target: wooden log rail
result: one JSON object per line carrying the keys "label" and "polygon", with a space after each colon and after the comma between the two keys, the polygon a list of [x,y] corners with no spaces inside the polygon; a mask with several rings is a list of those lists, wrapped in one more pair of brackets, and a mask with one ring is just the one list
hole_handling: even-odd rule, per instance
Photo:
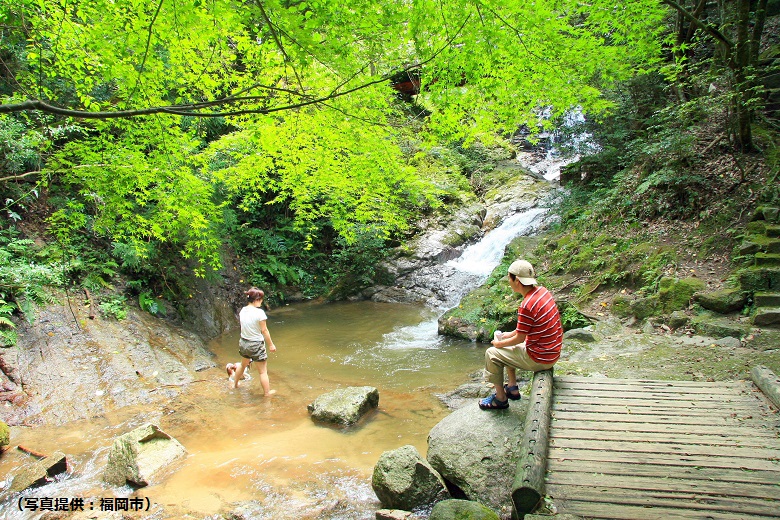
{"label": "wooden log rail", "polygon": [[513,518],[521,519],[535,509],[544,495],[544,487],[547,462],[548,441],[553,393],[553,369],[535,372],[533,379],[530,399],[524,429],[524,434],[521,446],[521,456],[517,466],[516,475],[512,488]]}
{"label": "wooden log rail", "polygon": [[770,400],[779,410],[780,408],[780,377],[774,374],[771,370],[764,366],[758,365],[751,370],[751,379],[756,385]]}

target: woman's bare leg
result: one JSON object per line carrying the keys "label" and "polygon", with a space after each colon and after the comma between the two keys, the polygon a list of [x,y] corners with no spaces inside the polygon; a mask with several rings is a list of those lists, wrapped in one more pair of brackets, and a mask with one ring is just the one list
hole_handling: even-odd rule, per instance
{"label": "woman's bare leg", "polygon": [[267,360],[257,362],[257,368],[259,373],[261,384],[263,388],[265,395],[271,395],[276,393],[276,390],[271,390],[270,385],[270,381],[267,372]]}
{"label": "woman's bare leg", "polygon": [[246,367],[250,364],[251,360],[242,357],[241,363],[232,375],[229,382],[229,387],[234,388],[238,387],[239,383],[243,376]]}

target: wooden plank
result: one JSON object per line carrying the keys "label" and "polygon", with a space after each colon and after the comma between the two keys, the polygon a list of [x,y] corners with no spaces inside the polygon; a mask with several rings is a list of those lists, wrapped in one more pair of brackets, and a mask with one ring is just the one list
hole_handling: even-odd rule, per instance
{"label": "wooden plank", "polygon": [[568,513],[590,518],[629,520],[671,520],[675,519],[728,520],[764,520],[780,518],[780,509],[777,504],[770,501],[752,501],[741,507],[739,501],[732,500],[725,504],[718,500],[697,501],[695,497],[684,498],[664,497],[656,493],[635,494],[632,490],[631,494],[615,494],[604,491],[599,488],[591,488],[588,496],[565,498],[558,486],[550,486],[549,492],[558,513]]}
{"label": "wooden plank", "polygon": [[722,387],[733,387],[742,388],[750,384],[746,381],[736,381],[732,380],[726,381],[701,381],[679,380],[658,380],[636,379],[595,378],[583,376],[565,375],[555,375],[555,385],[572,383],[583,384],[602,384],[606,385],[613,384],[639,384],[661,386],[666,386],[670,385],[698,387],[712,385],[716,385]]}
{"label": "wooden plank", "polygon": [[[553,405],[553,411],[580,412],[617,413],[627,413],[640,415],[645,414],[668,414],[673,413],[677,415],[694,416],[712,416],[712,408],[704,408],[691,405],[687,407],[674,407],[661,405],[657,406],[643,405],[633,407],[622,405],[605,405],[599,401],[581,402],[574,403],[558,402]],[[777,417],[771,412],[764,412],[753,406],[748,406],[738,409],[729,408],[727,416],[738,419],[749,419],[759,416],[764,423],[769,418]]]}
{"label": "wooden plank", "polygon": [[740,420],[726,415],[715,415],[693,416],[670,414],[642,414],[574,412],[555,410],[552,415],[555,420],[614,422],[635,423],[664,424],[678,424],[699,425],[720,426],[724,425],[749,427],[755,425],[763,426],[765,422],[752,418]]}
{"label": "wooden plank", "polygon": [[590,382],[588,383],[556,383],[555,388],[555,392],[566,392],[574,390],[586,390],[594,393],[626,391],[630,392],[661,393],[686,394],[700,394],[710,396],[724,396],[735,395],[754,396],[754,390],[749,385],[727,387],[719,386],[688,386],[666,385],[626,384],[601,384]]}
{"label": "wooden plank", "polygon": [[[750,502],[756,499],[769,501],[780,500],[780,487],[776,484],[747,484],[694,479],[667,478],[663,479],[637,476],[632,477],[598,474],[589,474],[588,480],[583,480],[583,474],[567,472],[550,472],[547,477],[547,486],[556,485],[562,486],[561,489],[572,496],[581,496],[581,493],[590,493],[594,488],[632,495],[649,491],[656,492],[671,493],[692,494],[710,499],[737,498],[739,503],[745,501]],[[775,508],[780,510],[780,503],[776,503]],[[548,487],[548,495],[552,493]],[[599,498],[594,501],[603,501]]]}
{"label": "wooden plank", "polygon": [[777,450],[751,447],[721,447],[691,444],[683,445],[666,444],[661,443],[608,441],[558,438],[552,438],[549,445],[562,449],[585,449],[615,452],[667,454],[672,455],[691,455],[733,457],[749,459],[764,459],[769,460],[778,458],[780,454]]}
{"label": "wooden plank", "polygon": [[777,414],[750,382],[699,382],[595,379],[572,376],[556,376],[554,383],[554,396],[546,489],[560,513],[573,513],[584,517],[635,520],[691,518],[721,520],[757,518],[780,518],[780,429],[777,425]]}
{"label": "wooden plank", "polygon": [[700,388],[719,388],[740,390],[754,388],[749,380],[734,381],[697,381],[675,380],[647,380],[625,379],[593,378],[584,377],[582,378],[573,378],[569,376],[556,376],[554,383],[556,387],[575,386],[587,387],[590,386],[624,386],[661,387]]}
{"label": "wooden plank", "polygon": [[564,390],[555,389],[556,400],[564,396],[571,397],[579,396],[586,397],[590,399],[613,398],[623,399],[627,398],[657,400],[661,401],[666,400],[677,400],[689,402],[746,403],[754,404],[758,402],[758,398],[752,395],[735,394],[721,395],[714,395],[710,393],[700,393],[645,391],[638,390],[636,391],[615,389],[596,393],[595,391],[588,389],[581,389],[573,388]]}
{"label": "wooden plank", "polygon": [[[567,429],[582,429],[598,431],[631,431],[635,432],[676,433],[699,435],[709,435],[713,434],[720,435],[735,435],[740,436],[746,433],[744,428],[722,426],[718,427],[710,426],[661,424],[642,424],[623,422],[579,421],[575,421],[560,419],[555,419],[552,426],[555,431]],[[769,429],[755,428],[750,431],[751,435],[773,439],[778,438],[777,432]]]}
{"label": "wooden plank", "polygon": [[722,410],[724,409],[751,410],[761,411],[754,402],[745,401],[741,402],[705,401],[698,401],[687,399],[673,400],[675,399],[652,399],[646,396],[638,398],[618,397],[602,397],[597,400],[591,395],[562,395],[556,394],[553,403],[553,409],[560,403],[592,403],[596,402],[605,405],[637,407],[646,406],[661,406],[673,408],[695,408]]}
{"label": "wooden plank", "polygon": [[742,469],[757,471],[780,471],[780,461],[776,460],[748,459],[742,459],[734,457],[713,457],[697,455],[674,455],[643,453],[611,452],[592,450],[564,449],[551,446],[548,453],[549,459],[582,461],[585,466],[589,461],[600,461],[639,464],[648,464],[697,467]]}
{"label": "wooden plank", "polygon": [[552,459],[548,461],[548,472],[570,472],[580,474],[583,482],[589,480],[592,475],[603,474],[610,475],[654,477],[659,479],[670,478],[679,478],[713,480],[722,482],[753,483],[776,485],[780,482],[780,467],[775,471],[755,471],[726,468],[708,468],[697,466],[678,466],[647,464],[632,464],[616,462],[590,461],[585,464],[581,461]]}
{"label": "wooden plank", "polygon": [[608,440],[631,442],[653,442],[679,444],[703,444],[715,446],[733,446],[771,448],[780,451],[780,439],[775,439],[764,437],[755,437],[749,430],[740,436],[699,435],[644,432],[578,430],[566,429],[553,429],[554,438]]}

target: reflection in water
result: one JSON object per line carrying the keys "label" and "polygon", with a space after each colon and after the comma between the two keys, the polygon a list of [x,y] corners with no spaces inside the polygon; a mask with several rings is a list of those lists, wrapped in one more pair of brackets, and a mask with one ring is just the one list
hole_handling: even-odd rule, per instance
{"label": "reflection in water", "polygon": [[[272,386],[279,394],[265,399],[257,376],[234,391],[227,388],[224,364],[237,360],[237,332],[220,337],[210,346],[216,356],[217,368],[201,372],[186,393],[160,409],[124,409],[100,418],[53,428],[13,428],[12,441],[48,453],[64,451],[72,462],[72,474],[62,481],[24,493],[27,498],[82,498],[99,508],[99,497],[149,496],[154,508],[174,516],[189,510],[203,516],[238,508],[251,518],[331,518],[354,519],[372,518],[379,505],[370,484],[373,467],[381,453],[410,443],[425,455],[429,430],[449,412],[433,394],[449,391],[465,381],[468,374],[482,367],[483,346],[436,337],[434,310],[406,305],[363,302],[358,303],[296,304],[269,311],[269,325],[279,351],[271,354],[268,365]],[[150,420],[185,445],[189,455],[163,482],[139,490],[106,488],[99,480],[113,439]],[[318,396],[339,387],[373,385],[380,391],[379,409],[353,428],[340,430],[312,423],[306,407]],[[6,488],[28,456],[12,449],[0,461],[0,474]],[[0,504],[0,517],[12,519],[40,518],[40,513],[19,512],[16,500]]]}

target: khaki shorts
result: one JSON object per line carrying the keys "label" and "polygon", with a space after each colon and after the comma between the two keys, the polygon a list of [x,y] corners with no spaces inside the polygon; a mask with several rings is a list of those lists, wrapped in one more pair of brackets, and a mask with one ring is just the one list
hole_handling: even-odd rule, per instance
{"label": "khaki shorts", "polygon": [[488,374],[487,380],[495,385],[501,387],[504,383],[504,367],[511,367],[517,369],[535,372],[548,369],[553,367],[555,363],[547,364],[541,364],[532,359],[528,354],[525,347],[525,343],[511,347],[503,348],[491,347],[486,350],[485,357],[485,367]]}
{"label": "khaki shorts", "polygon": [[255,361],[265,361],[267,358],[267,354],[264,341],[251,341],[241,338],[239,341],[239,354],[243,357]]}

